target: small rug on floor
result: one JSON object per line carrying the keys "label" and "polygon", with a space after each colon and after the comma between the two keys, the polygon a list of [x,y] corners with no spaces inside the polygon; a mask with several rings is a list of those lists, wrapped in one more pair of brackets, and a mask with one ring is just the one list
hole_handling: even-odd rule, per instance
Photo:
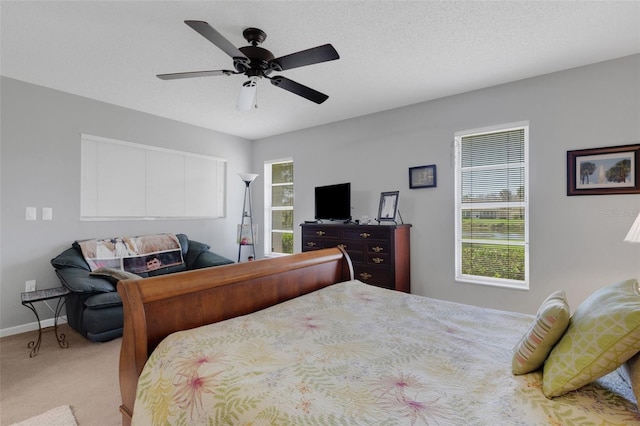
{"label": "small rug on floor", "polygon": [[44,413],[14,424],[11,426],[77,426],[76,420],[71,409],[68,405],[57,407]]}

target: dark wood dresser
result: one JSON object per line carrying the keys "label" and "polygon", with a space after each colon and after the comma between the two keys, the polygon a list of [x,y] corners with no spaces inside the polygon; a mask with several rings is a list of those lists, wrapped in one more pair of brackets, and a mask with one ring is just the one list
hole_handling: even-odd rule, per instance
{"label": "dark wood dresser", "polygon": [[410,293],[410,224],[394,225],[319,224],[313,224],[303,223],[302,228],[302,252],[338,246],[344,247],[351,258],[354,268],[355,278],[363,282],[385,288],[397,290]]}

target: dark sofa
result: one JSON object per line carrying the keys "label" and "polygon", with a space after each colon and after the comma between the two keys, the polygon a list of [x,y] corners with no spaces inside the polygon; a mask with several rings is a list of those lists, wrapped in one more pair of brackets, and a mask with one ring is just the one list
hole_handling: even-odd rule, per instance
{"label": "dark sofa", "polygon": [[[117,279],[112,277],[92,275],[89,266],[85,260],[76,241],[72,246],[51,260],[52,264],[63,286],[71,291],[66,297],[66,310],[68,324],[82,335],[92,342],[103,342],[122,336],[123,326],[123,313],[122,302],[116,290]],[[184,262],[180,265],[172,266],[139,274],[143,277],[160,275],[234,263],[234,262],[209,250],[209,245],[188,239],[185,234],[176,234],[181,247]]]}

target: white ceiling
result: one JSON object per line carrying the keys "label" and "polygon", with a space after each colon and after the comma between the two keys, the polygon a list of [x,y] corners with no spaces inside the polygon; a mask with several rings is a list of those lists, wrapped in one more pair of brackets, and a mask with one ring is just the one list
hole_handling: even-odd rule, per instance
{"label": "white ceiling", "polygon": [[[213,1],[1,1],[0,73],[5,76],[254,140],[273,135],[332,122],[640,52],[640,1],[581,1]],[[261,80],[258,90],[258,108],[246,114],[234,108],[244,75],[161,81],[155,74],[212,69],[233,69],[230,57],[182,22],[189,19],[207,21],[237,47],[247,45],[241,34],[246,27],[260,27],[268,36],[262,46],[278,57],[330,42],[340,54],[340,60],[285,71],[279,74],[330,95],[325,103],[317,105]]]}

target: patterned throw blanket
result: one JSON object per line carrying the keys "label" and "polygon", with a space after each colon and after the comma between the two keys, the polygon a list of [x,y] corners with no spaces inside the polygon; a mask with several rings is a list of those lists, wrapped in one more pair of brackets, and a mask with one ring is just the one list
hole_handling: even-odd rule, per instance
{"label": "patterned throw blanket", "polygon": [[91,239],[76,242],[89,266],[92,271],[104,267],[120,269],[137,274],[171,266],[179,265],[183,263],[181,246],[175,234],[158,234],[132,237],[119,237],[103,239]]}

